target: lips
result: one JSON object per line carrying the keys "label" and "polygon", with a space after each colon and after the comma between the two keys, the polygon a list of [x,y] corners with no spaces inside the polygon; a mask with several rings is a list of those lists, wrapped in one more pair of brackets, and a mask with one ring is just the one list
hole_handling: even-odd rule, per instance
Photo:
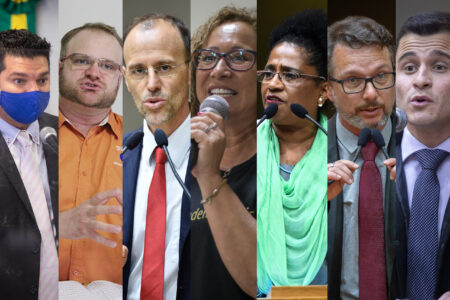
{"label": "lips", "polygon": [[413,106],[418,107],[422,107],[427,105],[433,102],[432,99],[426,96],[416,96],[414,97],[413,97],[411,101],[410,101]]}
{"label": "lips", "polygon": [[376,116],[382,111],[382,107],[378,106],[372,106],[370,107],[366,107],[359,109],[360,114],[361,114],[367,117],[371,117]]}
{"label": "lips", "polygon": [[90,81],[84,81],[81,83],[81,87],[83,90],[90,91],[94,91],[101,90],[101,86],[98,83]]}
{"label": "lips", "polygon": [[165,105],[166,100],[162,98],[148,98],[144,100],[144,106],[149,109],[152,110],[156,110],[160,108]]}
{"label": "lips", "polygon": [[233,96],[237,94],[237,92],[231,89],[223,87],[213,87],[208,89],[208,94],[211,95],[217,95],[225,98]]}
{"label": "lips", "polygon": [[278,104],[286,102],[287,101],[285,101],[277,96],[273,95],[267,95],[265,99],[266,103],[270,104],[272,103],[276,103]]}

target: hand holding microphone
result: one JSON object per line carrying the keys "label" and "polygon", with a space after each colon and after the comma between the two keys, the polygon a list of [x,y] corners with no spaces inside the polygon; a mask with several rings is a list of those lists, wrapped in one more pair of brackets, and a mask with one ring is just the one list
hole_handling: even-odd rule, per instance
{"label": "hand holding microphone", "polygon": [[[206,178],[213,175],[220,174],[220,165],[225,148],[224,119],[228,116],[229,110],[228,103],[222,97],[216,96],[209,96],[201,103],[199,115],[191,119],[191,138],[193,141],[193,145],[198,144],[198,153],[193,152],[191,147],[191,159],[193,155],[198,157],[196,160],[196,165],[191,164],[192,174],[198,179],[199,175]],[[214,110],[210,109],[214,106]]]}

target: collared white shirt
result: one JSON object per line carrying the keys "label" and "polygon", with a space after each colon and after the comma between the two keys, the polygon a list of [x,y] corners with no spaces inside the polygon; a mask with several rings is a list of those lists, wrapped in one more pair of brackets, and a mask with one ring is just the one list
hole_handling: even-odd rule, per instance
{"label": "collared white shirt", "polygon": [[[414,187],[417,178],[422,169],[416,157],[415,152],[424,149],[431,149],[423,144],[411,134],[407,127],[404,130],[401,144],[403,165],[405,173],[408,196],[409,207],[411,210]],[[450,192],[450,155],[447,156],[437,169],[437,175],[440,185],[440,196],[438,214],[438,237],[440,237],[445,211],[448,204]],[[438,149],[450,152],[450,137],[433,149]]]}
{"label": "collared white shirt", "polygon": [[[134,215],[133,233],[131,257],[131,269],[129,278],[128,293],[128,300],[140,299],[140,293],[144,248],[148,193],[152,178],[155,166],[155,161],[154,152],[156,145],[153,134],[149,129],[145,120],[144,121],[143,130],[144,134],[142,151],[137,182]],[[165,165],[166,183],[166,226],[165,249],[164,278],[164,300],[176,299],[179,262],[179,248],[182,198],[183,190],[172,171],[167,161]],[[185,179],[189,157],[190,139],[190,115],[185,120],[168,138],[168,151],[181,178]]]}

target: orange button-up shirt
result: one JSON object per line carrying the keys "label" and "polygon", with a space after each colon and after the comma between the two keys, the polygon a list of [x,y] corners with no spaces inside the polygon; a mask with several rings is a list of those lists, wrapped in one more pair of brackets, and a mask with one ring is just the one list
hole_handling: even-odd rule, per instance
{"label": "orange button-up shirt", "polygon": [[[120,156],[122,146],[123,124],[122,117],[111,111],[105,123],[91,128],[86,138],[66,120],[63,114],[59,113],[59,212],[75,208],[98,193],[116,188],[122,189],[122,164]],[[105,237],[114,240],[118,245],[113,249],[89,239],[72,240],[64,239],[59,239],[59,280],[75,280],[85,285],[96,280],[106,280],[122,284],[122,233],[118,234],[98,232]],[[111,215],[96,216],[99,221],[122,226],[122,215]],[[107,205],[121,205],[114,197],[108,201]]]}

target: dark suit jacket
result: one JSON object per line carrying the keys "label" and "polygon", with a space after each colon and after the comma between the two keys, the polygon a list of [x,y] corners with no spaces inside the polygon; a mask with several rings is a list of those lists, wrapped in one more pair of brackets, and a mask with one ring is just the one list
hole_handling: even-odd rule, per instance
{"label": "dark suit jacket", "polygon": [[[39,229],[35,219],[30,201],[18,170],[4,138],[0,136],[0,250],[0,293],[2,299],[38,299],[39,276],[40,270],[40,250],[41,238]],[[47,169],[53,212],[56,221],[58,214],[58,153],[47,145],[43,143]],[[58,131],[58,118],[45,113],[38,120],[40,129],[49,125]]]}
{"label": "dark suit jacket", "polygon": [[[132,247],[133,228],[136,188],[142,149],[142,142],[133,149],[127,151],[123,157],[123,242],[129,249],[128,259],[123,271],[123,297],[125,300],[127,296],[128,282],[130,271],[130,263]],[[179,265],[178,280],[177,299],[190,299],[190,218],[190,202],[185,193],[183,193],[182,201],[181,214],[179,253]],[[190,167],[189,164],[186,175],[185,182],[189,189],[190,183]],[[142,131],[141,129],[127,133],[122,140],[126,141],[128,137],[137,131]]]}
{"label": "dark suit jacket", "polygon": [[[337,197],[329,202],[328,221],[328,250],[327,254],[328,274],[328,295],[329,299],[340,299],[341,270],[342,264],[343,217],[343,195],[341,192]],[[390,180],[388,175],[385,184],[385,191],[383,207],[384,207],[386,266],[388,290],[388,299],[393,299],[395,295],[394,292],[394,278],[393,274],[394,270],[395,248],[395,182]],[[331,163],[340,159],[336,135],[336,115],[328,121],[328,161]],[[387,151],[390,157],[395,157],[395,126],[393,126],[391,138],[387,148]]]}
{"label": "dark suit jacket", "polygon": [[[403,131],[397,134],[396,168],[397,172],[396,205],[396,221],[397,247],[396,272],[398,285],[397,290],[397,298],[406,298],[407,286],[406,280],[407,264],[407,237],[409,225],[409,206],[405,171],[403,167],[401,144]],[[435,298],[439,298],[441,295],[450,290],[450,206],[448,203],[445,213],[441,233],[438,252],[438,275]]]}

